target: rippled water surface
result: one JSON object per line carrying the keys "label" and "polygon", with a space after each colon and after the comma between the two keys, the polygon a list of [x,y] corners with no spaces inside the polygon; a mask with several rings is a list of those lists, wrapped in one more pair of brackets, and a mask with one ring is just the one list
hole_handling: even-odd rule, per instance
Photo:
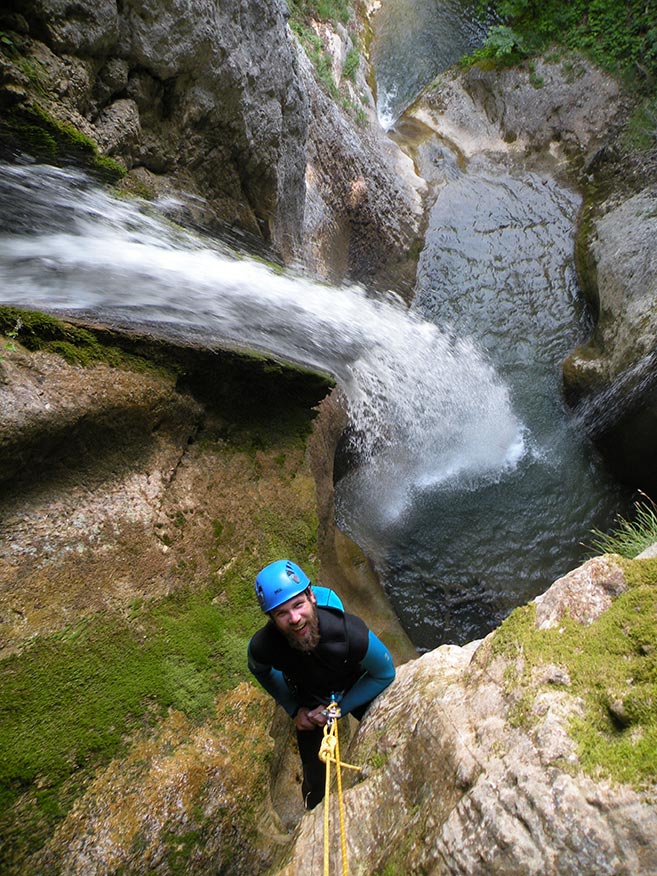
{"label": "rippled water surface", "polygon": [[487,18],[476,11],[477,4],[468,0],[384,0],[373,18],[374,39],[372,57],[377,83],[377,112],[384,128],[390,127],[403,111],[438,73],[445,70],[461,57],[482,44],[487,31]]}

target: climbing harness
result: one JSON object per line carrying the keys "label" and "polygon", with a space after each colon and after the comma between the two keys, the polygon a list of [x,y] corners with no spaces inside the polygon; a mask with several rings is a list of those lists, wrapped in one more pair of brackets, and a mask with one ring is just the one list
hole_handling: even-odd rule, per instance
{"label": "climbing harness", "polygon": [[331,764],[335,764],[341,844],[342,862],[342,876],[348,876],[347,852],[341,769],[343,767],[357,771],[361,771],[361,767],[356,766],[345,763],[340,760],[340,755],[338,731],[338,720],[341,716],[341,710],[336,700],[332,698],[331,702],[323,712],[327,717],[327,722],[323,731],[323,737],[319,752],[319,758],[326,766],[326,775],[324,813],[324,876],[329,876],[330,850],[330,810]]}

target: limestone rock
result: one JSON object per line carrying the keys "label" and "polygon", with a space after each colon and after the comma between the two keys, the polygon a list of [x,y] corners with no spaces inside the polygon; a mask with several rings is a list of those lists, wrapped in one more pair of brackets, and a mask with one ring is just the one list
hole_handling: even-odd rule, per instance
{"label": "limestone rock", "polygon": [[510,142],[520,139],[533,150],[543,149],[554,143],[563,145],[572,157],[596,147],[618,118],[620,107],[620,87],[614,79],[583,59],[573,55],[556,62],[541,57],[528,64],[503,70],[486,71],[476,66],[471,68],[464,77],[464,87],[493,123],[499,126],[504,140]]}
{"label": "limestone rock", "polygon": [[[513,720],[514,691],[508,688],[508,662],[490,647],[491,637],[464,647],[443,646],[400,668],[392,686],[374,702],[344,760],[369,765],[365,777],[345,791],[349,870],[355,876],[385,872],[461,876],[481,876],[482,872],[542,876],[653,876],[657,853],[657,810],[652,787],[642,791],[590,777],[580,768],[577,748],[568,731],[570,719],[583,713],[581,701],[569,691],[569,676],[559,667],[546,667],[525,721]],[[558,603],[565,609],[564,590],[569,590],[568,606],[586,603],[593,581],[616,594],[622,587],[613,559],[606,558],[552,586],[539,610]],[[277,876],[298,876],[321,868],[323,849],[323,807],[303,818],[290,857]],[[340,872],[337,814],[333,810],[332,875]]]}
{"label": "limestone rock", "polygon": [[97,2],[93,0],[37,0],[33,4],[26,4],[25,15],[39,37],[44,39],[57,53],[87,56],[108,51],[115,43],[118,33],[119,20],[116,2]]}
{"label": "limestone rock", "polygon": [[423,211],[421,193],[425,185],[416,175],[410,160],[380,132],[373,129],[355,127],[315,81],[308,61],[303,54],[299,63],[311,109],[306,176],[306,209],[304,219],[305,259],[315,272],[330,279],[339,280],[347,274],[368,282],[382,284],[410,294],[415,265],[408,263],[407,252],[418,233]]}
{"label": "limestone rock", "polygon": [[479,152],[508,152],[525,155],[549,151],[564,162],[580,161],[596,150],[620,115],[622,103],[619,86],[613,79],[585,60],[576,57],[553,63],[539,57],[529,65],[491,71],[475,66],[464,72],[453,68],[440,75],[404,116],[417,119],[437,131],[456,146],[467,157]]}
{"label": "limestone rock", "polygon": [[648,190],[624,201],[611,209],[595,221],[590,240],[591,255],[595,273],[591,279],[597,301],[598,318],[593,338],[575,353],[570,368],[583,371],[588,383],[610,384],[624,372],[637,367],[644,358],[654,352],[657,340],[657,252],[654,244],[657,234],[657,193]]}
{"label": "limestone rock", "polygon": [[[266,247],[287,262],[303,260],[316,273],[342,280],[345,275],[371,282],[382,279],[389,264],[393,284],[398,276],[410,286],[414,265],[407,255],[419,228],[422,209],[412,165],[390,141],[374,132],[372,110],[363,128],[317,83],[312,67],[287,23],[289,14],[285,0],[232,0],[219,4],[203,0],[130,0],[117,6],[115,0],[72,2],[14,0],[15,13],[8,22],[29,32],[16,40],[22,55],[0,56],[3,72],[0,101],[21,115],[37,105],[67,130],[72,125],[130,172],[123,185],[141,194],[175,194],[178,205],[173,219],[225,232],[236,226],[256,248]],[[321,26],[321,38],[334,50],[335,75],[340,77],[350,39],[344,27]],[[342,84],[345,102],[363,99],[373,107],[361,60],[357,76]],[[25,131],[25,118],[19,117],[15,131]],[[14,148],[17,135],[7,134]]]}
{"label": "limestone rock", "polygon": [[[39,100],[55,118],[74,125],[129,168],[142,166],[155,173],[169,175],[193,195],[206,197],[210,208],[225,222],[237,221],[288,254],[298,246],[303,211],[307,101],[299,85],[294,48],[286,25],[287,9],[280,0],[262,0],[245,5],[236,0],[219,5],[200,0],[164,2],[156,5],[138,0],[117,6],[115,0],[94,3],[20,2],[16,4],[29,23],[31,39],[21,42],[22,50],[47,77],[40,85]],[[71,87],[69,71],[85,68],[87,81]],[[50,70],[37,60],[48,52],[51,57]]]}
{"label": "limestone rock", "polygon": [[583,278],[597,310],[597,320],[591,339],[573,352],[564,365],[565,395],[577,411],[583,425],[597,442],[612,466],[622,478],[651,491],[657,483],[657,467],[654,456],[654,431],[657,426],[657,388],[655,359],[657,355],[657,253],[654,243],[657,232],[657,193],[650,189],[601,207],[587,240],[587,273]]}
{"label": "limestone rock", "polygon": [[595,557],[556,581],[547,592],[536,598],[537,612],[536,624],[539,629],[545,629],[556,626],[565,614],[581,624],[590,624],[610,606],[613,599],[626,590],[626,584],[622,570],[618,564],[609,556]]}

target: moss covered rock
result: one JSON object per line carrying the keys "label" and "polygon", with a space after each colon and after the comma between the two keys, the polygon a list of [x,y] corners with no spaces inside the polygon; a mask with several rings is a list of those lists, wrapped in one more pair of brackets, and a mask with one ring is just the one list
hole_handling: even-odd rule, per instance
{"label": "moss covered rock", "polygon": [[[365,768],[365,775],[350,782],[345,801],[350,873],[383,875],[429,873],[475,875],[487,872],[584,876],[653,874],[657,854],[657,759],[655,640],[657,636],[657,567],[654,560],[625,561],[613,556],[594,559],[553,585],[537,603],[514,611],[496,632],[465,647],[443,646],[400,668],[395,682],[375,701],[344,758]],[[299,876],[321,858],[323,847],[322,811],[305,817],[294,846],[278,876]],[[330,854],[339,860],[338,829],[336,819]]]}

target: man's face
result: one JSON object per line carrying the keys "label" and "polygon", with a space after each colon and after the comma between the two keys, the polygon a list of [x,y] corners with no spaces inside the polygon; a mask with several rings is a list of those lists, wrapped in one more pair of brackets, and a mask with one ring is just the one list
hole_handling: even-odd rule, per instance
{"label": "man's face", "polygon": [[299,594],[271,611],[270,616],[277,627],[285,636],[289,644],[298,650],[305,651],[312,651],[319,642],[319,628],[315,597],[311,590],[306,592]]}

